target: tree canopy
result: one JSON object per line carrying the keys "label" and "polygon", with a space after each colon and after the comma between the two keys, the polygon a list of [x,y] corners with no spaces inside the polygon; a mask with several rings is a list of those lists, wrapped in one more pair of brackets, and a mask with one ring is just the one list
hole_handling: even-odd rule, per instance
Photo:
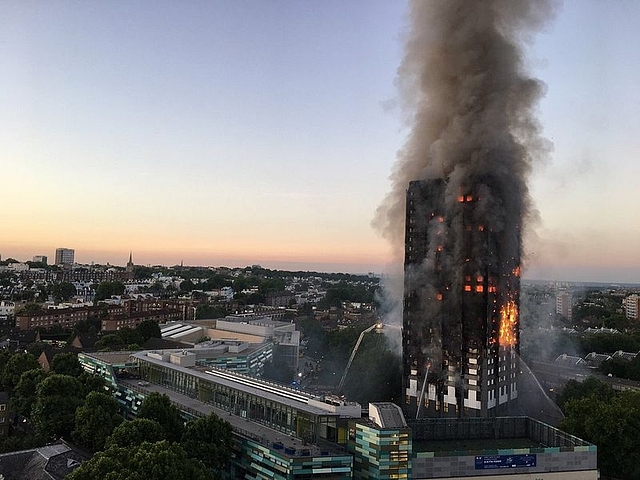
{"label": "tree canopy", "polygon": [[231,453],[231,440],[232,430],[231,425],[214,414],[192,420],[187,423],[182,437],[181,444],[185,450],[192,457],[203,462],[205,466],[218,470],[222,468],[228,463]]}
{"label": "tree canopy", "polygon": [[164,436],[164,429],[155,421],[144,418],[136,418],[134,420],[122,423],[116,427],[111,435],[107,440],[106,444],[107,448],[118,447],[127,448],[137,446],[144,442],[154,443],[163,440]]}
{"label": "tree canopy", "polygon": [[74,425],[76,408],[81,405],[85,394],[82,383],[76,378],[66,375],[53,374],[44,379],[37,389],[36,399],[33,405],[32,414],[32,421],[38,432],[48,438],[61,437],[70,438]]}
{"label": "tree canopy", "polygon": [[73,432],[73,437],[79,444],[84,446],[94,452],[100,450],[104,447],[106,440],[113,432],[116,427],[122,423],[123,418],[118,412],[118,404],[112,396],[104,393],[94,392],[90,392],[87,396],[83,404],[75,411],[75,428]]}
{"label": "tree canopy", "polygon": [[172,404],[168,396],[154,392],[148,395],[142,403],[138,411],[138,418],[145,418],[155,421],[163,428],[164,434],[166,439],[174,441],[180,441],[184,427],[184,422],[181,416],[179,409]]}
{"label": "tree canopy", "polygon": [[213,475],[207,470],[201,462],[190,459],[184,449],[178,444],[165,441],[153,443],[145,442],[139,445],[127,448],[117,447],[112,447],[95,455],[89,460],[83,463],[66,478],[70,480],[93,480],[98,478],[108,480],[208,480],[213,479]]}

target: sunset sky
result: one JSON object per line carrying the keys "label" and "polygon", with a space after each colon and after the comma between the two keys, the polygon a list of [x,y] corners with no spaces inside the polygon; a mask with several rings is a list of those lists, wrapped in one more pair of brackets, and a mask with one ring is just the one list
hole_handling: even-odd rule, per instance
{"label": "sunset sky", "polygon": [[[225,1],[0,1],[0,56],[4,67],[0,80],[0,151],[3,183],[0,192],[0,255],[24,261],[41,254],[53,259],[55,247],[75,248],[77,261],[124,265],[131,250],[136,264],[237,265],[259,264],[270,268],[383,273],[391,259],[389,246],[370,226],[375,210],[389,188],[389,174],[408,133],[394,83],[401,57],[408,5],[401,1]],[[548,90],[538,109],[544,135],[554,146],[547,162],[537,168],[529,184],[540,218],[527,237],[525,277],[558,280],[640,282],[640,121],[640,2],[565,1],[548,27],[533,39],[527,54],[531,73],[545,82]]]}

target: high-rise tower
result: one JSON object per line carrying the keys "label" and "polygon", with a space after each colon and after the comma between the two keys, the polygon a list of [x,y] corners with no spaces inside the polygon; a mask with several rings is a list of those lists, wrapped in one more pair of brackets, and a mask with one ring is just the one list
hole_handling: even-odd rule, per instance
{"label": "high-rise tower", "polygon": [[72,265],[74,262],[74,257],[75,253],[74,249],[64,248],[57,248],[55,252],[55,265]]}
{"label": "high-rise tower", "polygon": [[517,397],[518,348],[519,344],[518,313],[520,242],[520,217],[505,222],[501,216],[492,214],[493,201],[485,184],[479,179],[463,190],[449,186],[446,178],[411,182],[406,197],[404,308],[403,321],[403,374],[404,412],[410,418],[429,416],[492,416],[503,412]]}

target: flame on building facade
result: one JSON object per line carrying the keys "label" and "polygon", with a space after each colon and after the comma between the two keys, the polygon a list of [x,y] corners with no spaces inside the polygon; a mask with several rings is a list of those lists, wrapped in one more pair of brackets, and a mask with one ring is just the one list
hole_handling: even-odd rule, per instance
{"label": "flame on building facade", "polygon": [[430,416],[490,416],[500,414],[517,399],[517,356],[519,348],[519,325],[518,310],[520,262],[520,219],[508,222],[492,214],[492,204],[483,194],[481,179],[462,191],[451,192],[452,187],[444,178],[411,182],[407,193],[405,237],[405,283],[403,325],[403,386],[405,414],[411,417]]}

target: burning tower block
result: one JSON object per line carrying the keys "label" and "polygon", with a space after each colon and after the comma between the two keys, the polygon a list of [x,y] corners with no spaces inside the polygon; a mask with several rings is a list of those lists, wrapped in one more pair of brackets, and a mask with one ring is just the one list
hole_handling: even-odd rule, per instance
{"label": "burning tower block", "polygon": [[491,184],[491,178],[476,177],[462,182],[445,179],[411,181],[406,198],[404,307],[403,320],[403,375],[404,411],[408,418],[443,416],[473,417],[502,415],[511,412],[517,398],[519,335],[518,325],[521,219],[518,206],[513,212],[501,199],[499,185]]}

